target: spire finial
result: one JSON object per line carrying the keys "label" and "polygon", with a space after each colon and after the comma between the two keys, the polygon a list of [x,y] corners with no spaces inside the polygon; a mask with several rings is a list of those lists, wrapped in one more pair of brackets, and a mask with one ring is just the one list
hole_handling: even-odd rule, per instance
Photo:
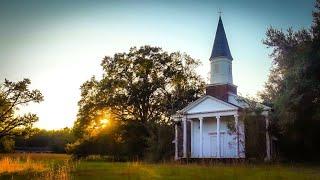
{"label": "spire finial", "polygon": [[218,12],[220,18],[222,13],[223,13],[219,7],[219,9]]}

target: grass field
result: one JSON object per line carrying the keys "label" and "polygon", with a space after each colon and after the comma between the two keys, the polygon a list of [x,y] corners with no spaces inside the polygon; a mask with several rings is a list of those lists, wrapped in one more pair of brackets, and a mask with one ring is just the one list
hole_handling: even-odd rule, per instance
{"label": "grass field", "polygon": [[14,154],[10,155],[0,155],[0,179],[81,179],[85,180],[106,179],[256,179],[320,179],[320,166],[310,165],[286,165],[274,164],[270,165],[238,164],[216,164],[212,165],[204,164],[187,164],[167,163],[151,164],[135,162],[126,163],[112,162],[105,162],[96,160],[84,161],[71,161],[69,156],[65,155],[49,154]]}

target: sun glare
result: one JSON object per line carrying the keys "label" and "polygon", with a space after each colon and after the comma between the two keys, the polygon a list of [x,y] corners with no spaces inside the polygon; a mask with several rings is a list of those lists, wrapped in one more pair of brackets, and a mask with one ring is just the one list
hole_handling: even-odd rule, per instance
{"label": "sun glare", "polygon": [[103,119],[99,122],[101,123],[101,127],[106,127],[109,123],[109,119]]}

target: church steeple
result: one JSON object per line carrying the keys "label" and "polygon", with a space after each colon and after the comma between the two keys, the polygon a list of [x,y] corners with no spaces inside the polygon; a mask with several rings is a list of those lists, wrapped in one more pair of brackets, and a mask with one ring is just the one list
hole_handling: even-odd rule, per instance
{"label": "church steeple", "polygon": [[210,58],[211,61],[218,57],[224,57],[228,59],[233,60],[232,56],[231,55],[227,39],[224,28],[223,23],[221,17],[222,16],[219,16],[219,20],[217,28],[214,42],[212,52]]}
{"label": "church steeple", "polygon": [[231,55],[226,36],[222,21],[219,15],[219,20],[216,32],[216,34],[212,51],[210,58],[210,84],[207,85],[206,90],[206,94],[215,97],[224,101],[228,102],[229,98],[229,93],[237,95],[237,86],[233,85],[232,68],[232,61],[233,59]]}
{"label": "church steeple", "polygon": [[233,59],[231,55],[228,43],[223,25],[222,20],[220,15],[217,28],[214,42],[212,52],[210,58],[210,64],[211,68],[210,75],[210,83],[211,85],[216,84],[229,84],[233,85],[232,68],[232,61]]}

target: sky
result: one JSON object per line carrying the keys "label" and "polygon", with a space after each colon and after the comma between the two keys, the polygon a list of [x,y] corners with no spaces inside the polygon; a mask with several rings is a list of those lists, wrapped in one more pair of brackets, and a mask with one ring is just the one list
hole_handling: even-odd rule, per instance
{"label": "sky", "polygon": [[238,86],[238,92],[243,95],[256,96],[257,92],[263,89],[264,84],[267,80],[272,61],[268,54],[272,51],[262,44],[267,28],[271,26],[284,30],[290,27],[294,29],[308,28],[312,22],[311,12],[314,4],[314,0],[285,0],[277,1],[231,0],[191,1],[126,1],[122,0],[112,1],[81,0],[77,1],[66,0],[62,1],[34,0],[0,0],[0,83],[6,78],[13,81],[17,81],[27,77],[31,79],[31,88],[39,89],[43,94],[45,100],[39,104],[31,104],[21,110],[25,112],[33,112],[39,116],[39,120],[35,125],[40,128],[51,129],[71,127],[76,117],[78,109],[77,103],[80,98],[80,85],[94,75],[101,78],[102,72],[100,65],[103,56],[111,56],[118,52],[128,52],[129,48],[133,46],[151,45],[161,47],[166,51],[171,52],[177,51],[184,52],[201,61],[202,65],[196,70],[208,83],[209,71],[209,60],[219,16],[218,11],[222,11],[222,18],[233,59],[233,83]]}

